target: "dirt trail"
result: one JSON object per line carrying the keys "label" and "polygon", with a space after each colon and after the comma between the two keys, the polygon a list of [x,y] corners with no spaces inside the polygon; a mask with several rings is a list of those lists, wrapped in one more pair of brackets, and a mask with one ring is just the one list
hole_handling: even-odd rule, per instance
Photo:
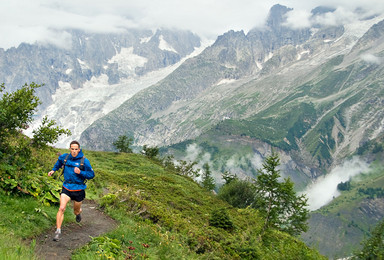
{"label": "dirt trail", "polygon": [[[72,223],[62,227],[62,234],[60,239],[58,242],[52,241],[55,229],[54,227],[45,234],[43,234],[36,238],[36,253],[42,259],[51,260],[71,259],[71,255],[74,249],[78,248],[85,245],[91,240],[90,236],[94,237],[99,236],[115,228],[117,225],[116,221],[109,217],[101,211],[97,209],[97,205],[93,201],[85,200],[82,206],[82,221],[79,223]],[[70,206],[65,210],[73,210]]]}

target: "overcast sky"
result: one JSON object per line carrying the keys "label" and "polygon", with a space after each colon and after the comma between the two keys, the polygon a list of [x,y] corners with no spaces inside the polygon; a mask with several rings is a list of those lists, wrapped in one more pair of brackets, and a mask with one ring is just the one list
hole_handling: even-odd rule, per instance
{"label": "overcast sky", "polygon": [[163,0],[159,1],[151,0],[46,0],[0,0],[0,48],[16,47],[22,42],[34,43],[38,42],[42,43],[47,42],[64,47],[71,36],[64,30],[73,28],[86,30],[92,32],[119,32],[131,27],[151,29],[165,28],[188,29],[202,37],[214,40],[218,36],[232,29],[237,31],[242,29],[246,32],[253,28],[263,26],[269,10],[273,5],[278,3],[294,9],[289,15],[289,26],[300,27],[311,25],[308,19],[310,10],[320,5],[338,8],[336,14],[332,16],[325,16],[321,22],[332,24],[347,20],[357,18],[351,11],[361,7],[366,13],[384,13],[384,0],[301,0],[285,1],[263,0],[197,0],[193,1],[171,0]]}

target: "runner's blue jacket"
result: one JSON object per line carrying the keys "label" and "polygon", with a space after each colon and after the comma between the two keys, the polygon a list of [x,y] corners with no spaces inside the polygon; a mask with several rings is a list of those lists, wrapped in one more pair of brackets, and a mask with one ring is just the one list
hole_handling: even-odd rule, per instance
{"label": "runner's blue jacket", "polygon": [[[81,159],[84,155],[81,149],[79,153],[75,158],[70,153],[64,168],[64,180],[63,187],[70,191],[74,191],[83,190],[88,186],[84,183],[86,179],[92,179],[95,175],[93,170],[88,159],[86,157],[84,160],[84,170],[81,170],[80,174],[76,174],[74,171],[75,167],[80,167]],[[55,171],[59,170],[63,166],[66,155],[67,156],[67,152],[66,154],[60,155],[52,170]]]}

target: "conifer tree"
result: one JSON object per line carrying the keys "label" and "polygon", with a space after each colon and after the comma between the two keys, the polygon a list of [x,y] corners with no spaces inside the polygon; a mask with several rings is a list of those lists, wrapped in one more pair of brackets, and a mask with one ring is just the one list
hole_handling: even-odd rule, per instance
{"label": "conifer tree", "polygon": [[207,164],[206,162],[203,166],[202,182],[202,186],[208,190],[213,190],[215,187],[215,182],[213,177],[212,176],[208,162]]}
{"label": "conifer tree", "polygon": [[265,218],[265,221],[263,231],[272,227],[289,233],[292,235],[297,235],[307,230],[307,222],[309,210],[307,208],[307,198],[303,195],[298,196],[294,190],[294,185],[290,178],[286,178],[283,182],[278,181],[281,177],[278,168],[280,164],[280,160],[277,154],[273,153],[272,155],[266,158],[262,168],[258,170],[259,174],[255,182],[256,196],[254,206],[256,208],[260,211]]}

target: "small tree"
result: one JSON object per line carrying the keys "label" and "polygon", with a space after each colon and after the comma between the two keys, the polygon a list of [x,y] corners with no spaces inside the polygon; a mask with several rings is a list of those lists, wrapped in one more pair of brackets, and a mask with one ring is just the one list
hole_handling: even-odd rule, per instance
{"label": "small tree", "polygon": [[[197,178],[200,176],[199,171],[195,169],[195,164],[196,166],[197,162],[189,162],[182,160],[177,160],[177,163],[172,165],[174,165],[174,168],[178,174],[190,177],[191,178]],[[163,163],[164,165],[164,162]]]}
{"label": "small tree", "polygon": [[64,134],[66,135],[70,135],[71,131],[67,129],[63,129],[57,126],[55,126],[56,124],[55,120],[50,120],[46,117],[44,117],[42,121],[42,125],[37,129],[33,131],[33,140],[32,144],[36,147],[40,147],[45,146],[48,144],[50,144],[54,143],[58,140],[59,136]]}
{"label": "small tree", "polygon": [[[35,94],[35,90],[41,86],[34,83],[31,83],[29,86],[26,84],[21,88],[11,93],[4,93],[0,100],[0,150],[2,146],[2,143],[7,137],[16,135],[20,130],[28,128],[28,125],[33,121],[32,117],[37,107],[41,103],[39,99]],[[5,89],[4,82],[0,86],[0,94]]]}
{"label": "small tree", "polygon": [[272,155],[266,158],[262,169],[258,170],[259,174],[255,182],[256,192],[255,204],[253,205],[265,216],[265,221],[263,231],[271,227],[277,228],[292,235],[297,235],[307,230],[307,222],[309,210],[307,208],[307,199],[305,195],[297,196],[294,190],[294,185],[290,178],[286,178],[283,182],[279,182],[280,175],[280,171],[277,169],[280,164],[278,155],[274,153]]}
{"label": "small tree", "polygon": [[[25,84],[22,88],[10,93],[4,93],[0,100],[0,152],[9,153],[9,146],[15,146],[9,140],[18,136],[22,133],[22,130],[27,129],[29,124],[33,121],[33,115],[36,111],[37,107],[41,103],[35,93],[37,88],[42,86],[32,83],[29,85]],[[56,122],[54,120],[50,120],[46,117],[44,117],[42,124],[38,129],[33,131],[34,135],[31,143],[36,146],[46,146],[47,144],[56,142],[61,134],[70,134],[70,131],[59,127],[55,127]],[[23,153],[28,155],[30,149],[29,146],[25,146]],[[4,83],[0,85],[0,94],[5,88]]]}
{"label": "small tree", "polygon": [[215,182],[213,177],[212,176],[208,162],[207,164],[206,162],[203,166],[202,183],[201,183],[203,187],[210,191],[214,189],[215,187]]}
{"label": "small tree", "polygon": [[127,153],[132,153],[132,149],[129,147],[131,146],[133,142],[133,138],[132,137],[128,138],[128,136],[124,135],[120,136],[119,136],[117,140],[114,142],[113,143],[114,147],[120,152]]}
{"label": "small tree", "polygon": [[233,181],[238,179],[236,175],[231,173],[227,171],[226,171],[222,174],[222,178],[225,180],[225,184],[228,184]]}
{"label": "small tree", "polygon": [[155,158],[159,153],[159,148],[157,146],[153,147],[149,147],[146,145],[143,146],[142,154],[143,154],[149,158]]}
{"label": "small tree", "polygon": [[[41,86],[31,82],[30,86],[26,84],[19,89],[13,92],[0,95],[0,181],[0,190],[4,191],[8,194],[21,192],[27,194],[37,197],[46,204],[58,202],[60,187],[56,180],[51,180],[45,175],[40,175],[42,170],[44,153],[51,150],[47,146],[47,144],[56,142],[58,138],[61,134],[68,134],[70,130],[65,130],[55,126],[55,122],[44,117],[42,125],[37,129],[33,131],[34,135],[32,140],[23,134],[23,130],[28,128],[32,121],[37,108],[40,103],[39,99],[35,94],[35,90]],[[5,89],[4,84],[0,84],[0,94]]]}
{"label": "small tree", "polygon": [[239,208],[245,208],[253,205],[255,198],[255,189],[254,184],[246,180],[234,179],[228,183],[224,184],[220,189],[218,193],[219,198],[226,201],[233,206]]}
{"label": "small tree", "polygon": [[228,213],[225,208],[220,208],[212,211],[209,220],[209,225],[214,227],[221,228],[226,230],[230,230],[234,228],[234,225]]}

